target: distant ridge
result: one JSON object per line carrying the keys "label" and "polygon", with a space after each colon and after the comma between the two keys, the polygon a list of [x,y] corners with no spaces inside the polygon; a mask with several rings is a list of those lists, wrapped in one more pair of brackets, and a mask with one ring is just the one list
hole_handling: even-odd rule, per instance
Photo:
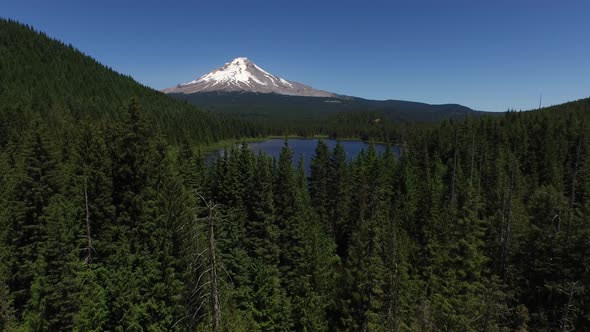
{"label": "distant ridge", "polygon": [[424,122],[437,121],[450,118],[461,118],[468,114],[481,114],[460,104],[450,104],[434,105],[417,102],[398,100],[370,100],[313,89],[312,87],[276,76],[264,70],[245,57],[238,57],[223,66],[192,81],[162,90],[164,92],[176,98],[211,111],[232,114],[247,119],[275,118],[280,119],[291,118],[320,119],[335,113],[350,112],[376,111],[393,120],[408,122]]}
{"label": "distant ridge", "polygon": [[231,91],[229,92],[204,92],[188,94],[174,93],[170,95],[198,106],[206,110],[218,113],[226,113],[246,119],[273,119],[277,120],[286,119],[298,119],[317,120],[329,117],[339,113],[360,112],[377,112],[389,119],[400,122],[430,122],[453,118],[461,119],[468,115],[496,114],[497,113],[478,112],[464,106],[456,104],[446,104],[434,105],[416,102],[397,100],[378,101],[352,97],[310,97]]}

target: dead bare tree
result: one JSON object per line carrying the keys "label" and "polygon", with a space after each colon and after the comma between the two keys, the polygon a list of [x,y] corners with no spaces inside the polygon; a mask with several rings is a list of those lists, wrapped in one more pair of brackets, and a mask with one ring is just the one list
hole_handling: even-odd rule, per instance
{"label": "dead bare tree", "polygon": [[512,168],[509,187],[508,194],[508,203],[506,221],[504,226],[504,214],[502,217],[502,225],[503,235],[502,233],[501,258],[500,264],[501,272],[501,277],[504,278],[505,272],[506,259],[507,259],[510,240],[511,230],[512,208],[513,202],[512,204],[513,185],[514,187],[515,165]]}
{"label": "dead bare tree", "polygon": [[86,235],[84,236],[87,240],[87,245],[83,250],[87,252],[87,256],[86,256],[84,261],[89,267],[92,263],[92,254],[96,251],[92,244],[91,227],[90,213],[88,196],[87,185],[87,177],[84,180],[84,186],[85,208],[85,213]]}
{"label": "dead bare tree", "polygon": [[211,201],[207,202],[202,195],[198,194],[205,204],[208,211],[207,222],[208,220],[208,250],[209,264],[210,284],[211,282],[210,291],[210,300],[212,320],[212,332],[217,331],[220,322],[221,310],[219,302],[217,270],[215,235],[215,227],[214,223],[216,218],[216,207],[219,205],[213,205]]}
{"label": "dead bare tree", "polygon": [[502,248],[504,241],[504,233],[506,209],[506,190],[503,186],[502,189],[502,193],[501,198],[502,204],[500,222],[500,229],[498,233],[498,241],[500,248],[499,253],[500,257],[498,269],[499,274],[501,274],[502,268],[502,254],[503,256]]}
{"label": "dead bare tree", "polygon": [[[195,243],[194,249],[196,253],[189,263],[189,268],[196,273],[193,282],[194,286],[191,291],[188,297],[187,308],[187,315],[178,320],[172,327],[175,326],[185,319],[189,319],[199,321],[205,317],[208,313],[202,309],[209,303],[211,316],[211,331],[216,332],[219,328],[221,320],[221,308],[219,298],[219,285],[218,270],[220,266],[217,260],[215,233],[215,221],[219,219],[217,212],[218,204],[208,201],[198,192],[195,193],[201,200],[205,206],[206,212],[206,217],[198,218],[195,210],[193,221],[193,225],[182,225],[181,230],[185,229],[190,235],[189,241]],[[206,244],[204,249],[200,247],[198,241],[198,231],[201,221],[206,221]]]}
{"label": "dead bare tree", "polygon": [[482,174],[484,158],[484,151],[483,144],[480,153],[478,175],[478,181],[476,195],[476,201],[479,201],[481,185]]}
{"label": "dead bare tree", "polygon": [[576,294],[580,292],[582,288],[579,284],[579,281],[574,281],[566,283],[565,287],[559,288],[559,291],[566,294],[568,300],[563,309],[563,316],[560,323],[560,332],[574,331],[572,312],[574,309],[573,299]]}
{"label": "dead bare tree", "polygon": [[455,205],[456,200],[455,187],[456,177],[456,173],[458,154],[458,146],[457,148],[458,142],[458,135],[455,131],[454,149],[453,166],[452,180],[451,195],[451,206]]}
{"label": "dead bare tree", "polygon": [[568,220],[566,228],[566,239],[568,239],[570,233],[571,223],[573,215],[573,211],[575,200],[575,196],[577,181],[578,169],[580,160],[581,150],[582,137],[580,134],[576,151],[576,157],[574,166],[572,182],[569,201],[569,213]]}
{"label": "dead bare tree", "polygon": [[471,158],[470,177],[470,187],[473,188],[473,179],[474,173],[475,155],[476,151],[475,150],[475,133],[473,130],[472,135],[472,147]]}

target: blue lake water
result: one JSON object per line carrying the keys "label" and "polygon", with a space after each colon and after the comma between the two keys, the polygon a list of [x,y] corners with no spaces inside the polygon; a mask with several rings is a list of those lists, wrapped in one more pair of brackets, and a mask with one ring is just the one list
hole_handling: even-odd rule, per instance
{"label": "blue lake water", "polygon": [[[288,144],[294,155],[294,163],[297,164],[302,155],[306,171],[309,174],[311,160],[314,155],[316,147],[318,143],[318,139],[288,139]],[[256,154],[262,152],[278,160],[282,148],[284,143],[284,139],[276,138],[278,139],[269,139],[265,141],[246,143]],[[339,141],[346,152],[348,160],[352,160],[356,158],[361,151],[369,149],[369,144],[361,141]],[[322,139],[332,152],[338,141],[330,139]],[[382,144],[374,144],[375,151],[380,154],[386,150],[386,145]],[[215,159],[221,154],[223,154],[223,149],[210,154],[207,158],[208,160]],[[394,155],[399,156],[399,148],[392,145],[392,151]]]}

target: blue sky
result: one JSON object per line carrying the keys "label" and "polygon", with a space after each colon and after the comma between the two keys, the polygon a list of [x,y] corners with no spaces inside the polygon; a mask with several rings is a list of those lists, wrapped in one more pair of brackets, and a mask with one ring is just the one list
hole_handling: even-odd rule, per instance
{"label": "blue sky", "polygon": [[110,1],[37,1],[15,0],[0,2],[0,16],[19,20],[78,48],[102,63],[147,85],[159,89],[192,80],[239,56],[246,56],[271,73],[324,90],[372,99],[396,99],[438,103],[459,103],[480,110],[499,111],[537,108],[541,92],[544,106],[590,96],[590,1],[506,1],[502,0],[438,1],[261,1],[134,1],[128,0]]}

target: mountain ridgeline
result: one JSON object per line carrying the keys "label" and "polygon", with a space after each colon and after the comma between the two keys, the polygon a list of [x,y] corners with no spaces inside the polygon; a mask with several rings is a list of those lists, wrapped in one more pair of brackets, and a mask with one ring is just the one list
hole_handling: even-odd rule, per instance
{"label": "mountain ridgeline", "polygon": [[285,143],[278,158],[253,153],[245,144],[228,146],[229,152],[206,164],[199,147],[222,138],[263,136],[271,126],[266,120],[244,121],[201,111],[116,73],[79,52],[13,21],[0,20],[0,299],[0,331],[528,331],[590,331],[590,98],[529,112],[510,112],[498,117],[467,117],[426,124],[397,127],[375,112],[338,113],[332,120],[301,122],[307,129],[362,134],[401,140],[401,155],[397,158],[390,148],[380,154],[370,147],[349,161],[341,144],[332,149],[320,140],[311,161],[309,177],[303,164]]}
{"label": "mountain ridgeline", "polygon": [[216,113],[223,113],[246,119],[264,119],[277,121],[283,119],[288,121],[304,119],[319,121],[332,118],[339,114],[348,113],[371,113],[378,114],[381,119],[397,122],[407,123],[414,122],[435,122],[447,119],[462,119],[469,116],[491,115],[484,112],[477,112],[465,106],[454,104],[431,105],[423,103],[397,100],[387,100],[381,101],[350,97],[311,97],[286,95],[271,93],[261,93],[230,91],[228,92],[201,92],[188,94],[180,93],[168,93],[172,96]]}
{"label": "mountain ridgeline", "polygon": [[223,66],[191,82],[182,84],[162,91],[181,100],[218,113],[226,113],[245,118],[250,118],[292,121],[294,119],[302,119],[325,120],[336,113],[351,112],[377,112],[387,119],[399,122],[430,122],[481,114],[467,107],[456,104],[433,105],[424,103],[396,100],[371,100],[341,95],[319,90],[275,76],[267,72],[246,58],[237,58]]}

